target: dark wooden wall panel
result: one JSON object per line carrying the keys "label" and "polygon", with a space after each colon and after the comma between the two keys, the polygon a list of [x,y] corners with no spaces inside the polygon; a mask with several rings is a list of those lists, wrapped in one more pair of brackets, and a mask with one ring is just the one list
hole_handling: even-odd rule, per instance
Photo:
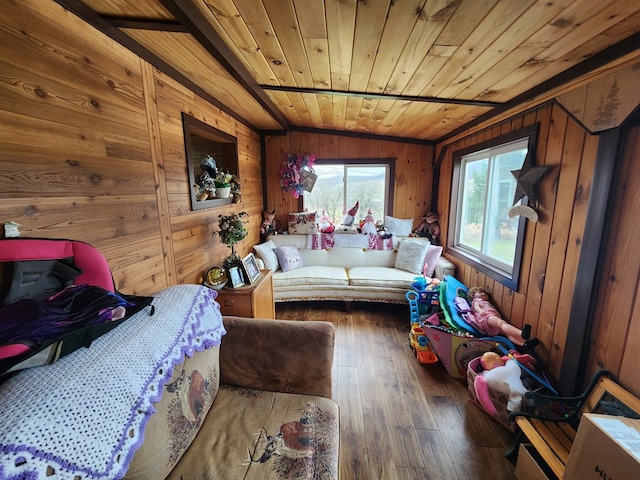
{"label": "dark wooden wall panel", "polygon": [[612,214],[607,255],[599,281],[601,286],[599,300],[591,336],[590,367],[592,371],[598,368],[606,368],[618,373],[624,383],[635,387],[635,393],[640,395],[640,373],[637,366],[640,349],[640,320],[638,298],[640,271],[640,251],[637,247],[640,236],[640,149],[640,126],[631,130],[624,144],[624,158],[615,187],[615,203]]}

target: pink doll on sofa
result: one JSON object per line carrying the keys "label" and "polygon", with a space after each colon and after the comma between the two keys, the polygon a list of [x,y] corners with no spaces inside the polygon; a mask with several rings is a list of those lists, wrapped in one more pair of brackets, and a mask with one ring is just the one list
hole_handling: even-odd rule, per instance
{"label": "pink doll on sofa", "polygon": [[473,287],[469,289],[467,296],[471,303],[470,312],[463,316],[467,322],[483,334],[490,336],[502,335],[506,337],[516,345],[534,348],[539,342],[538,338],[530,339],[531,327],[526,324],[522,330],[504,320],[494,306],[490,303],[488,292],[480,287]]}

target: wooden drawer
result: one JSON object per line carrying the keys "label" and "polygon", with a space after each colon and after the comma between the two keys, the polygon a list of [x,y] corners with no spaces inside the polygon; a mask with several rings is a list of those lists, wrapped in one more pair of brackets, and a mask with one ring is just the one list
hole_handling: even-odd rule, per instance
{"label": "wooden drawer", "polygon": [[224,315],[248,317],[252,317],[252,302],[250,296],[242,295],[233,295],[231,296],[226,296],[218,300],[221,306],[221,310]]}

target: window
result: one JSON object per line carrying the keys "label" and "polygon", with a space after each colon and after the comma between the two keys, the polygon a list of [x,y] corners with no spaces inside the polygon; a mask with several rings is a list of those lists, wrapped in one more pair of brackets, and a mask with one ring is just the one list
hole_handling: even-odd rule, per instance
{"label": "window", "polygon": [[391,204],[393,196],[393,159],[355,160],[323,160],[317,159],[313,168],[317,178],[312,192],[306,192],[303,196],[303,208],[309,211],[326,211],[334,224],[340,224],[344,213],[348,210],[358,201],[360,206],[356,220],[364,219],[369,208],[375,220],[383,220],[385,215],[392,211]]}
{"label": "window", "polygon": [[454,153],[454,175],[452,187],[452,203],[448,241],[448,247],[453,255],[463,260],[513,290],[517,290],[525,223],[522,217],[509,218],[509,211],[512,207],[517,185],[513,172],[521,168],[527,155],[535,155],[534,148],[537,128],[536,126]]}

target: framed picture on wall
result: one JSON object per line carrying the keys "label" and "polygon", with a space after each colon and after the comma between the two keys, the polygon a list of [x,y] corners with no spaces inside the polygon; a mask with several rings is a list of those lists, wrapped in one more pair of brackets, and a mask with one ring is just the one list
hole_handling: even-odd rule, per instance
{"label": "framed picture on wall", "polygon": [[302,169],[300,173],[301,182],[304,190],[308,192],[312,192],[312,191],[317,179],[317,175],[311,170]]}
{"label": "framed picture on wall", "polygon": [[260,271],[255,257],[253,253],[249,253],[242,261],[243,266],[246,274],[246,278],[248,279],[249,283],[254,283],[260,275]]}
{"label": "framed picture on wall", "polygon": [[237,266],[233,267],[229,268],[229,279],[232,288],[237,288],[245,285],[243,275],[241,269]]}

